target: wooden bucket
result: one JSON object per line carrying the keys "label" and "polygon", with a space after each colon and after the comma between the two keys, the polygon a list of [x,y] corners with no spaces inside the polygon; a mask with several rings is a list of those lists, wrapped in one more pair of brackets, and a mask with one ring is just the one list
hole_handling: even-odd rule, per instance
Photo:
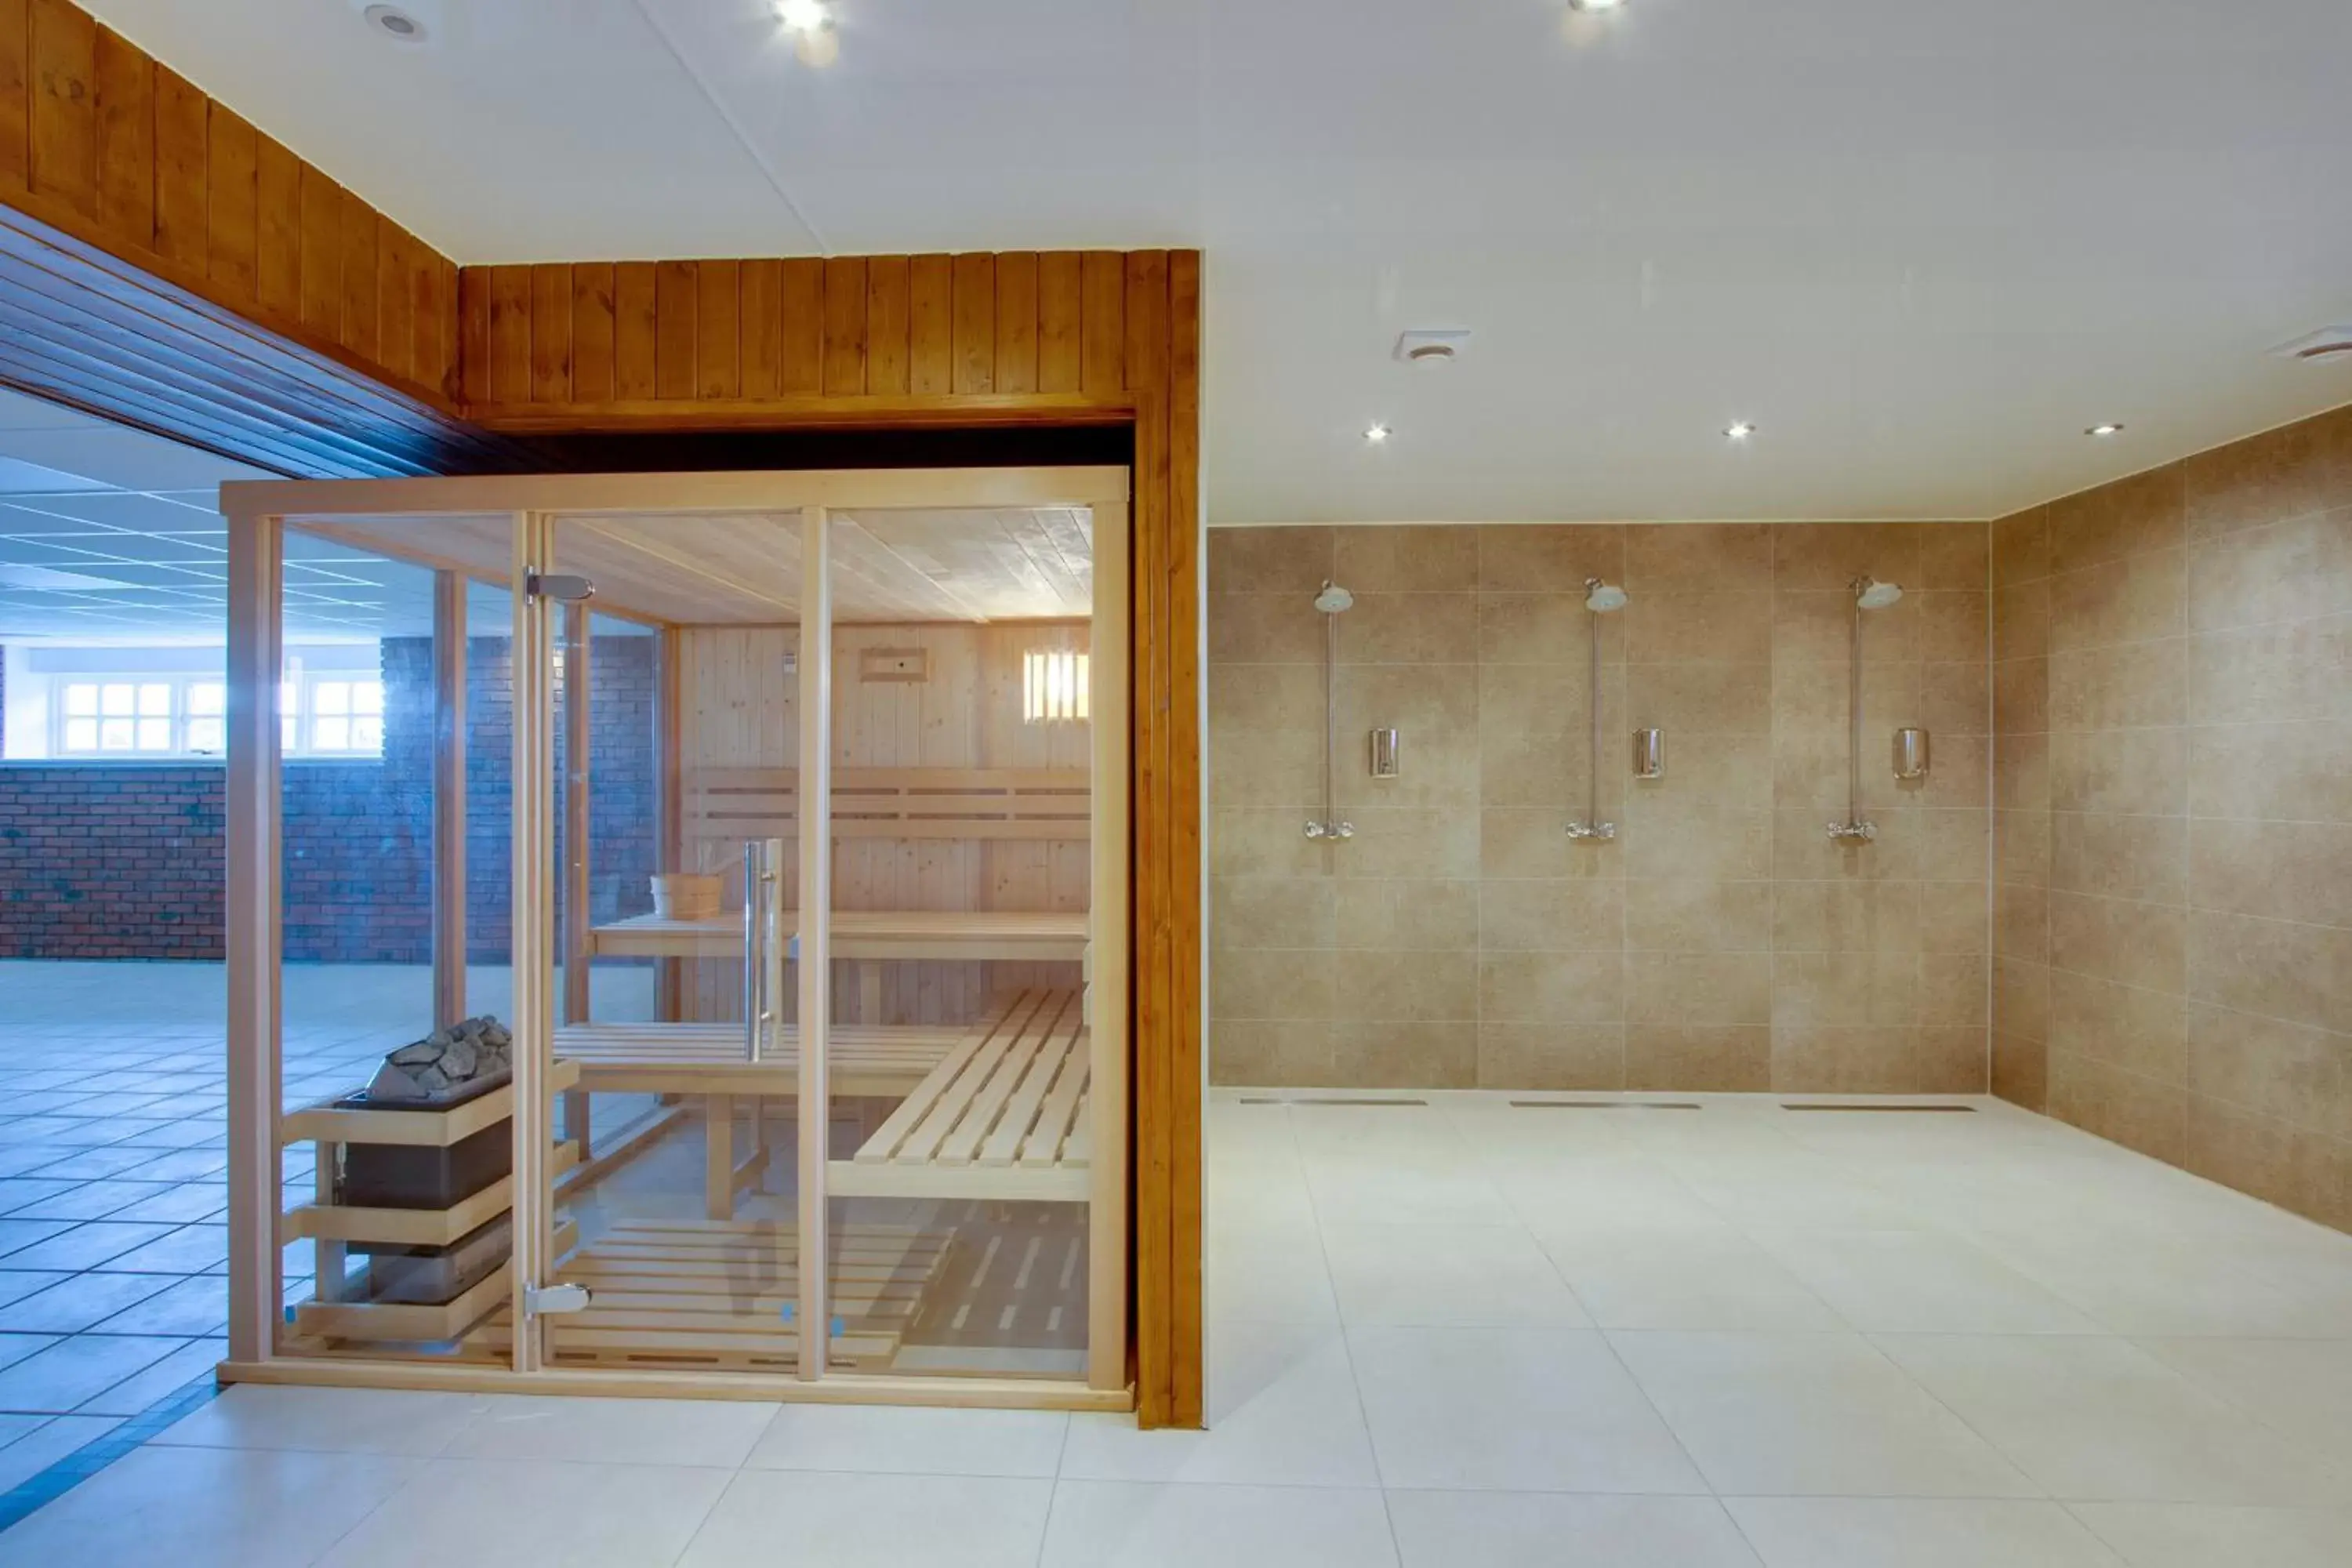
{"label": "wooden bucket", "polygon": [[716,875],[687,873],[655,874],[650,879],[656,918],[682,921],[703,921],[718,918],[721,912],[722,879]]}

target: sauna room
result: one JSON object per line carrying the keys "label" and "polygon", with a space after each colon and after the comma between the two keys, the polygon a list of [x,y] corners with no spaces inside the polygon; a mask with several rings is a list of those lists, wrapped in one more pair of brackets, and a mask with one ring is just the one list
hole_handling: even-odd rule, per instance
{"label": "sauna room", "polygon": [[[1047,468],[270,483],[226,488],[236,563],[229,678],[233,1148],[231,1374],[254,1380],[789,1397],[820,1382],[832,1397],[1124,1409],[1127,1405],[1126,469]],[[295,756],[312,724],[379,747],[385,764],[366,799],[315,788]]]}

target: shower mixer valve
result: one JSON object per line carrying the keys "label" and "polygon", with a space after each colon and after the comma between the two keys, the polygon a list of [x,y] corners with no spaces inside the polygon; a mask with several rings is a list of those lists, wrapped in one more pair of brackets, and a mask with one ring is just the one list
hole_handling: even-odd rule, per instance
{"label": "shower mixer valve", "polygon": [[1353,838],[1356,830],[1352,824],[1345,820],[1330,821],[1309,820],[1304,826],[1304,836],[1310,840],[1345,840]]}
{"label": "shower mixer valve", "polygon": [[1827,834],[1833,841],[1874,841],[1875,837],[1875,825],[1866,819],[1830,823],[1827,826]]}
{"label": "shower mixer valve", "polygon": [[1613,840],[1617,835],[1617,826],[1612,822],[1571,823],[1566,828],[1567,836],[1573,840]]}

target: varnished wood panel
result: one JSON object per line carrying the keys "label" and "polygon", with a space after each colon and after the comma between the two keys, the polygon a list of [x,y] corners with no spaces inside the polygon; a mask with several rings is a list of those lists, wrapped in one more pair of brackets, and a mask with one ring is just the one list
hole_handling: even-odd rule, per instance
{"label": "varnished wood panel", "polygon": [[[615,395],[620,398],[651,398],[656,395],[657,290],[656,269],[652,263],[626,262],[615,266]],[[472,268],[463,269],[461,276],[470,275]]]}
{"label": "varnished wood panel", "polygon": [[697,267],[697,336],[695,396],[698,399],[724,399],[740,396],[740,263],[733,261],[704,261]]}
{"label": "varnished wood panel", "polygon": [[867,258],[867,362],[865,392],[877,395],[904,395],[909,391],[910,309],[908,259],[900,256],[885,256]]}
{"label": "varnished wood panel", "polygon": [[866,262],[864,258],[833,258],[824,261],[823,312],[823,390],[828,396],[859,395],[866,391],[867,335]]}
{"label": "varnished wood panel", "polygon": [[952,391],[961,394],[982,394],[994,392],[996,277],[994,256],[982,253],[957,256],[954,262],[952,291]]}
{"label": "varnished wood panel", "polygon": [[[258,289],[258,138],[253,125],[216,103],[209,108],[206,244],[208,275],[222,288],[236,298],[255,299]],[[383,363],[396,374],[414,374],[407,346],[404,342],[398,360],[387,355]],[[407,295],[403,279],[379,279],[379,289]],[[404,328],[413,316],[404,309],[401,318]]]}
{"label": "varnished wood panel", "polygon": [[952,324],[953,260],[946,255],[921,255],[910,259],[909,352],[909,392],[918,395],[941,395],[953,391]]}
{"label": "varnished wood panel", "polygon": [[[411,237],[349,194],[181,77],[67,0],[0,0],[0,204],[341,364],[363,371],[443,414],[456,410],[458,288],[452,265],[415,241],[425,264],[409,264]],[[432,319],[420,321],[417,308],[430,302]],[[390,337],[385,324],[396,317],[404,324]]]}
{"label": "varnished wood panel", "polygon": [[530,268],[530,396],[536,401],[560,401],[572,396],[573,315],[572,268],[558,264],[541,264]]}
{"label": "varnished wood panel", "polygon": [[154,68],[152,58],[119,35],[101,26],[96,37],[98,221],[109,230],[142,244],[153,240],[156,175]]}
{"label": "varnished wood panel", "polygon": [[525,400],[530,396],[531,337],[530,301],[530,268],[520,264],[489,268],[488,271],[487,395],[493,399]]}
{"label": "varnished wood panel", "polygon": [[209,101],[194,86],[165,68],[154,69],[154,247],[163,256],[185,266],[197,267],[208,259],[208,211]]}
{"label": "varnished wood panel", "polygon": [[571,268],[570,288],[572,321],[572,384],[573,397],[592,401],[614,397],[615,385],[615,268],[610,264],[581,264]]}
{"label": "varnished wood panel", "polygon": [[740,338],[740,392],[746,399],[773,398],[781,394],[782,373],[782,263],[773,258],[743,261],[739,280],[739,316]]}
{"label": "varnished wood panel", "polygon": [[655,381],[656,395],[665,399],[694,397],[696,385],[697,313],[698,264],[687,261],[664,261],[655,266]]}

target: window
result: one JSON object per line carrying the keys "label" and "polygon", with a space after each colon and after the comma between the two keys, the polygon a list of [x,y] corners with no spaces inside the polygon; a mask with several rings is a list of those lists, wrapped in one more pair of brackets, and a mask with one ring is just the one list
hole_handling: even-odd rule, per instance
{"label": "window", "polygon": [[[55,681],[53,753],[60,757],[121,759],[221,756],[226,747],[226,686],[218,677],[129,674],[119,676],[60,676]],[[344,672],[323,672],[306,679],[297,663],[280,688],[281,746],[289,757],[374,757],[383,752],[384,695],[382,680]]]}
{"label": "window", "polygon": [[142,757],[218,754],[223,751],[225,688],[220,680],[173,676],[110,678],[62,678],[58,680],[57,751],[59,755]]}
{"label": "window", "polygon": [[1066,650],[1030,651],[1024,656],[1024,719],[1028,724],[1083,721],[1088,718],[1090,676],[1088,654]]}

